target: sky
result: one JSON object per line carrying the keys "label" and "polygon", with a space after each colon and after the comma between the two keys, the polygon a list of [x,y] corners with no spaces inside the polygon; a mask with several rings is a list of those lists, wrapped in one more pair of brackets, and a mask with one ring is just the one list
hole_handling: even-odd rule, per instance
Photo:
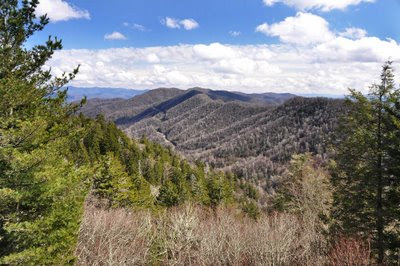
{"label": "sky", "polygon": [[389,59],[394,61],[398,82],[400,74],[400,44],[400,0],[161,0],[41,0],[36,11],[37,15],[47,14],[51,23],[42,31],[28,41],[27,47],[42,43],[51,35],[63,39],[64,50],[57,52],[48,63],[54,74],[59,75],[81,65],[80,72],[71,85],[82,87],[108,87],[138,89],[151,89],[159,87],[175,87],[184,89],[195,87],[247,92],[286,92],[297,93],[344,94],[349,87],[366,92],[371,84],[378,81],[381,64]]}

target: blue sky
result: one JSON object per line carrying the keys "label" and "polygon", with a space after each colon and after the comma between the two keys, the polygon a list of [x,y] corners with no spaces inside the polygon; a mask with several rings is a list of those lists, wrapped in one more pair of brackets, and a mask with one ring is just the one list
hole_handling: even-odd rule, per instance
{"label": "blue sky", "polygon": [[[203,86],[219,89],[250,91],[276,91],[328,93],[341,93],[354,86],[364,90],[379,74],[379,65],[389,57],[397,62],[400,52],[400,0],[394,0],[176,0],[42,0],[38,13],[48,13],[52,22],[45,30],[31,39],[28,45],[43,41],[49,34],[63,39],[64,51],[56,55],[54,60],[49,64],[57,74],[78,63],[84,66],[74,85],[137,88],[152,88],[160,86],[182,87]],[[347,73],[350,68],[355,68],[355,73]]]}
{"label": "blue sky", "polygon": [[[259,34],[254,31],[255,27],[264,22],[271,23],[278,22],[290,16],[294,16],[298,11],[294,8],[278,3],[273,6],[267,6],[260,0],[144,0],[91,0],[79,1],[75,0],[67,2],[90,13],[90,19],[77,19],[53,23],[40,34],[42,40],[49,35],[55,35],[62,38],[66,49],[75,48],[101,48],[133,46],[137,47],[174,45],[182,43],[189,44],[220,42],[226,44],[254,44],[277,43],[280,39]],[[366,3],[348,6],[345,10],[333,10],[329,13],[314,9],[314,13],[325,18],[334,30],[341,31],[348,27],[356,27],[366,29],[370,35],[383,39],[390,38],[400,41],[400,0],[380,0],[373,3]],[[194,30],[176,30],[168,28],[160,22],[167,17],[180,19],[191,18],[199,23],[199,27]],[[120,32],[128,38],[123,41],[111,41],[104,40],[104,35],[116,31]],[[124,23],[137,24],[146,27],[146,32],[124,26]],[[240,32],[240,36],[234,37],[229,34],[230,31]]]}

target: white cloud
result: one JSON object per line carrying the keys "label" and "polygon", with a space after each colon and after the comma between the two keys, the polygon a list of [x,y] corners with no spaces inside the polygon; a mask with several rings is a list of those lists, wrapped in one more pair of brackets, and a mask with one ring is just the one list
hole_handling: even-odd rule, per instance
{"label": "white cloud", "polygon": [[369,3],[375,2],[377,0],[263,0],[264,4],[268,6],[271,6],[277,3],[282,3],[288,6],[294,7],[299,10],[308,10],[317,9],[326,12],[336,9],[342,10],[352,5],[356,5],[360,4],[364,2]]}
{"label": "white cloud", "polygon": [[39,16],[47,14],[52,22],[65,21],[72,19],[90,19],[90,15],[88,11],[80,9],[70,4],[66,1],[62,0],[40,0],[40,2],[36,9],[36,14]]}
{"label": "white cloud", "polygon": [[382,62],[392,57],[398,61],[400,58],[400,46],[395,40],[381,40],[375,37],[365,37],[360,39],[354,40],[342,37],[338,37],[328,42],[318,45],[312,49],[318,57],[318,61],[328,62],[333,60],[339,62]]}
{"label": "white cloud", "polygon": [[229,31],[229,34],[233,37],[237,37],[241,35],[241,32],[239,31]]}
{"label": "white cloud", "polygon": [[186,30],[191,30],[195,29],[199,27],[199,24],[193,19],[183,19],[185,20],[181,20],[180,23]]}
{"label": "white cloud", "polygon": [[264,34],[270,36],[274,36],[279,37],[282,42],[306,45],[325,42],[334,38],[334,34],[329,30],[329,25],[327,21],[321,17],[313,14],[309,13],[298,12],[295,17],[288,17],[284,20],[278,23],[275,23],[270,25],[266,23],[260,25],[256,27],[256,31]]}
{"label": "white cloud", "polygon": [[127,39],[125,35],[119,32],[115,32],[117,31],[114,32],[109,34],[105,34],[104,39],[107,40],[125,40]]}
{"label": "white cloud", "polygon": [[148,29],[144,26],[140,24],[134,23],[133,24],[126,22],[125,23],[124,21],[123,26],[136,30],[144,32],[149,31],[149,29]]}
{"label": "white cloud", "polygon": [[164,24],[165,22],[165,25],[169,28],[175,29],[180,28],[179,20],[172,18],[168,17],[167,16],[163,22]]}
{"label": "white cloud", "polygon": [[238,57],[237,51],[232,47],[220,44],[221,43],[213,43],[209,45],[200,44],[192,46],[193,52],[193,54],[199,58],[199,59],[208,60],[216,60],[221,59],[234,58]]}
{"label": "white cloud", "polygon": [[152,53],[148,54],[146,57],[148,62],[151,63],[159,63],[160,61],[159,57],[156,55],[158,54]]}
{"label": "white cloud", "polygon": [[352,28],[345,28],[347,29],[343,32],[339,33],[340,36],[345,37],[352,39],[359,39],[364,38],[367,34],[367,32],[363,29],[351,27]]}
{"label": "white cloud", "polygon": [[[392,40],[381,40],[375,37],[366,37],[354,40],[339,36],[329,41],[311,46],[296,46],[292,44],[257,45],[225,45],[220,43],[140,48],[119,48],[96,50],[67,50],[56,52],[49,64],[52,68],[53,72],[58,75],[71,70],[77,65],[81,64],[80,72],[72,84],[76,86],[86,86],[140,88],[175,87],[186,88],[198,86],[215,89],[233,90],[247,92],[264,92],[321,93],[340,94],[345,93],[349,87],[367,91],[370,84],[379,79],[380,68],[382,63],[390,57],[395,61],[395,69],[400,70],[400,44]],[[396,72],[399,79],[400,73]]]}
{"label": "white cloud", "polygon": [[181,20],[169,17],[165,17],[167,18],[161,20],[161,23],[169,28],[174,29],[180,29],[181,27],[181,26],[186,30],[192,30],[198,28],[199,26],[198,22],[191,18],[189,18]]}
{"label": "white cloud", "polygon": [[330,30],[328,22],[321,17],[308,13],[298,12],[295,17],[288,17],[284,20],[270,25],[266,23],[260,25],[256,27],[256,31],[269,36],[275,36],[279,37],[282,43],[286,43],[293,46],[293,49],[302,49],[306,52],[313,51],[310,55],[312,62],[328,62],[332,61],[339,62],[383,62],[391,57],[396,56],[399,50],[399,45],[393,40],[381,40],[375,37],[367,37],[367,33],[364,29],[356,28],[347,28],[342,32],[336,33]]}

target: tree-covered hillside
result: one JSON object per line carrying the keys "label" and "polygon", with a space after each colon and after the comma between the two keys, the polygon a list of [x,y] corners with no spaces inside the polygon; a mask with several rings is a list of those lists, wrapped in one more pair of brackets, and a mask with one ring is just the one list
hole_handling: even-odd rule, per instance
{"label": "tree-covered hillside", "polygon": [[135,207],[144,208],[160,206],[172,206],[191,201],[208,205],[216,205],[223,201],[227,203],[233,202],[234,198],[233,192],[235,184],[234,176],[230,175],[207,168],[200,161],[193,165],[179,156],[169,148],[165,148],[159,144],[153,143],[144,138],[137,142],[129,138],[111,122],[106,122],[101,115],[94,120],[80,116],[81,125],[88,129],[82,140],[82,150],[78,153],[80,157],[95,168],[95,172],[93,180],[92,192],[102,198],[108,199],[109,205],[123,207]]}
{"label": "tree-covered hillside", "polygon": [[[195,89],[185,92],[172,89],[158,89],[122,102],[104,102],[95,107],[93,102],[82,109],[83,114],[92,115],[97,111],[104,112],[107,119],[112,120],[130,136],[136,138],[140,138],[144,135],[154,141],[171,147],[192,160],[200,159],[217,168],[234,172],[236,175],[250,179],[258,179],[267,180],[276,175],[280,175],[287,169],[286,165],[293,154],[308,152],[317,153],[326,159],[331,133],[335,130],[338,117],[343,114],[344,109],[343,100],[336,100],[325,98],[309,98],[295,97],[289,94],[277,94],[267,95],[275,101],[265,101],[261,99],[263,95],[251,94],[241,94]],[[159,97],[150,96],[164,96],[164,101],[160,101]],[[144,99],[154,99],[154,101],[147,101],[143,105]]]}

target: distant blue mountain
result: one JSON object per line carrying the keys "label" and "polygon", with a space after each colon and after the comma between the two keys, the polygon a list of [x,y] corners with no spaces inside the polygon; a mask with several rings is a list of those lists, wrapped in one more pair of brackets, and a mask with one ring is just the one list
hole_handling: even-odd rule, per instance
{"label": "distant blue mountain", "polygon": [[336,99],[340,99],[345,98],[345,95],[328,94],[320,94],[314,93],[311,93],[307,94],[296,94],[303,97],[311,98],[318,97],[322,97]]}
{"label": "distant blue mountain", "polygon": [[93,98],[102,99],[108,99],[117,98],[128,99],[141,94],[142,94],[148,91],[146,90],[123,89],[121,88],[104,88],[96,87],[92,88],[80,87],[68,87],[68,101],[72,102],[75,101],[79,101],[86,96],[88,100],[89,99],[95,99]]}

